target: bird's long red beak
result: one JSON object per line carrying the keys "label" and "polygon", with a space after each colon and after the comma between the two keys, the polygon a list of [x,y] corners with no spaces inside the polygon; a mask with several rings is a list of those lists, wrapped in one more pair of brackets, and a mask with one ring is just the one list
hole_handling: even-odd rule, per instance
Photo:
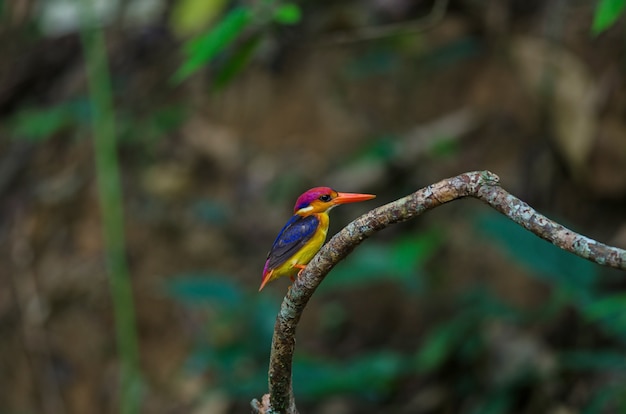
{"label": "bird's long red beak", "polygon": [[372,199],[377,196],[369,194],[349,193],[343,193],[339,192],[337,197],[333,199],[333,204],[337,205],[341,204],[358,202]]}

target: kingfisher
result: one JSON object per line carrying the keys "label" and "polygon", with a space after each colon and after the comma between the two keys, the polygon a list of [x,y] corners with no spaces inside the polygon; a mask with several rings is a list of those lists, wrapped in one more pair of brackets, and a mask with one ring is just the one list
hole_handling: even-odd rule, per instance
{"label": "kingfisher", "polygon": [[329,187],[316,187],[307,191],[298,197],[294,209],[294,214],[281,230],[273,244],[263,270],[262,281],[259,291],[269,282],[283,276],[289,276],[293,283],[295,274],[299,274],[320,249],[325,241],[329,225],[329,219],[328,212],[334,207],[341,204],[357,202],[373,199],[376,195],[353,193],[344,193],[338,192]]}

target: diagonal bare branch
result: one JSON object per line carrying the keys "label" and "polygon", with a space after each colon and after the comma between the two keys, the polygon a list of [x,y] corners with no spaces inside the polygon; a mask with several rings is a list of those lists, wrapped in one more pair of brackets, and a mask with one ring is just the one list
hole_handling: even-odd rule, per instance
{"label": "diagonal bare branch", "polygon": [[326,243],[293,284],[286,294],[277,317],[272,344],[269,373],[269,393],[264,396],[261,402],[255,399],[251,403],[254,412],[263,414],[278,413],[297,414],[297,410],[292,387],[292,361],[295,348],[295,332],[302,313],[313,293],[331,269],[365,239],[374,233],[392,224],[408,220],[440,205],[460,198],[473,197],[483,201],[525,228],[562,249],[605,266],[626,270],[626,251],[606,245],[572,231],[540,214],[527,204],[500,187],[498,176],[488,171],[476,171],[462,174],[433,184],[405,197],[370,211],[349,224]]}

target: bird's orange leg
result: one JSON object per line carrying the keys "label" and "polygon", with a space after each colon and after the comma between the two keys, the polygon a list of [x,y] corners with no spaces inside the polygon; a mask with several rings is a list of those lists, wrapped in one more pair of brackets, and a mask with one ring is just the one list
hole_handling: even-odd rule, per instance
{"label": "bird's orange leg", "polygon": [[[297,276],[301,276],[300,275],[306,266],[307,265],[296,264],[292,267],[300,269],[297,274]],[[295,283],[295,277],[291,275],[289,276],[293,284],[294,281]],[[287,288],[290,290],[291,289],[291,285]]]}
{"label": "bird's orange leg", "polygon": [[[297,274],[298,278],[302,272],[306,267],[306,265],[298,264],[296,264],[292,267],[300,269]],[[296,279],[292,276],[290,276],[290,277],[293,283],[295,280]]]}

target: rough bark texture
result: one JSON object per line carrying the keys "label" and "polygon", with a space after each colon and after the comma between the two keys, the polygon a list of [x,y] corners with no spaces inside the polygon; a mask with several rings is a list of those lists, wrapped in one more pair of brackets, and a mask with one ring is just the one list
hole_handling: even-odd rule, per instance
{"label": "rough bark texture", "polygon": [[261,402],[254,399],[251,404],[254,413],[297,413],[291,380],[293,355],[295,348],[295,331],[301,315],[314,291],[331,269],[367,237],[391,224],[408,220],[438,206],[456,199],[467,197],[478,198],[530,231],[560,248],[605,266],[626,270],[626,251],[615,247],[611,247],[574,232],[540,214],[527,204],[500,187],[498,176],[488,171],[477,171],[462,174],[436,183],[398,200],[370,211],[349,224],[326,243],[288,290],[276,320],[270,359],[269,378],[269,394],[264,395]]}

